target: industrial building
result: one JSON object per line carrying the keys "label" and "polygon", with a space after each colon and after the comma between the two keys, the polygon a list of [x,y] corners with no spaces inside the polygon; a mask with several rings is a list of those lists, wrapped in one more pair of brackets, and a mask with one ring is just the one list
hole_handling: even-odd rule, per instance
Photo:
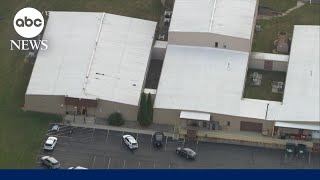
{"label": "industrial building", "polygon": [[[154,106],[154,122],[159,123],[171,124],[182,129],[213,130],[242,131],[257,132],[261,133],[266,131],[268,135],[273,135],[278,133],[289,132],[310,135],[314,138],[320,138],[319,103],[319,38],[320,26],[295,26],[294,30],[292,46],[287,73],[286,85],[283,102],[267,101],[242,98],[246,72],[248,67],[249,53],[215,48],[192,46],[168,45]],[[282,55],[280,57],[276,56],[276,62],[285,62],[287,57]],[[263,58],[260,54],[260,59],[267,59],[265,53]],[[259,57],[256,53],[254,58],[259,59]]]}
{"label": "industrial building", "polygon": [[168,44],[182,45],[199,46],[222,48],[247,52],[251,51],[251,46],[253,38],[256,18],[259,4],[257,0],[196,0],[198,1],[190,0],[175,0],[174,8],[169,30]]}
{"label": "industrial building", "polygon": [[[48,50],[39,52],[25,97],[25,110],[59,114],[83,114],[89,116],[106,118],[111,112],[120,112],[126,120],[136,120],[139,106],[140,94],[144,92],[151,92],[154,102],[153,122],[157,124],[169,124],[178,129],[205,131],[219,130],[236,132],[241,131],[260,133],[270,136],[278,135],[282,133],[292,133],[309,135],[320,140],[319,97],[319,41],[320,26],[294,26],[290,55],[279,55],[264,53],[251,53],[251,48],[258,6],[258,0],[175,0],[167,41],[154,41],[157,23],[149,21],[103,13],[57,12],[50,12],[43,39],[47,39],[49,44]],[[287,72],[283,102],[242,98],[248,68]],[[156,89],[145,89],[145,81],[151,57],[163,58],[163,62],[160,79]]]}
{"label": "industrial building", "polygon": [[49,12],[49,18],[45,30],[43,38],[47,40],[49,48],[45,51],[39,51],[25,96],[25,110],[59,114],[84,114],[88,116],[101,117],[107,117],[110,113],[117,112],[121,112],[124,118],[131,120],[136,118],[139,102],[141,92],[142,93],[149,63],[151,49],[153,44],[155,31],[157,23],[150,21],[103,13],[77,12]]}

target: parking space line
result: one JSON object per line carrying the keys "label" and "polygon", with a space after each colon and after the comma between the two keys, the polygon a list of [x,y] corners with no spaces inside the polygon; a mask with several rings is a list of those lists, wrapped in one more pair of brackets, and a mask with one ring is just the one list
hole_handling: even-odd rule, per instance
{"label": "parking space line", "polygon": [[156,163],[154,161],[154,170],[156,167]]}
{"label": "parking space line", "polygon": [[139,134],[137,132],[136,141],[138,141],[138,136]]}
{"label": "parking space line", "polygon": [[153,134],[152,134],[150,142],[152,143],[153,138]]}
{"label": "parking space line", "polygon": [[126,159],[125,161],[124,159],[123,166],[123,170],[125,167]]}
{"label": "parking space line", "polygon": [[198,138],[196,143],[196,147],[195,151],[197,152],[198,150],[198,146],[199,142]]}
{"label": "parking space line", "polygon": [[165,151],[166,149],[168,137],[167,135],[166,137],[165,149],[164,147]]}
{"label": "parking space line", "polygon": [[138,163],[138,168],[140,168],[140,160]]}
{"label": "parking space line", "polygon": [[121,145],[123,141],[122,137],[123,139],[124,132],[123,130],[121,138]]}
{"label": "parking space line", "polygon": [[171,165],[170,162],[168,168],[171,168]]}
{"label": "parking space line", "polygon": [[109,157],[108,167],[107,168],[109,169],[111,161],[111,157]]}
{"label": "parking space line", "polygon": [[96,159],[96,156],[94,156],[93,164],[92,165],[93,170],[94,168],[95,163]]}
{"label": "parking space line", "polygon": [[106,138],[106,142],[105,140],[106,144],[107,144],[109,133],[109,128],[108,130]]}
{"label": "parking space line", "polygon": [[184,147],[185,145],[185,139],[184,137],[183,144],[182,146]]}

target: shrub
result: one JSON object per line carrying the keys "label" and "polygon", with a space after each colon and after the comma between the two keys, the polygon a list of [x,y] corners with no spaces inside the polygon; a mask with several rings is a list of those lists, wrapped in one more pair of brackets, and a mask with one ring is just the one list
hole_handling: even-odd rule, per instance
{"label": "shrub", "polygon": [[123,119],[121,114],[117,112],[112,113],[110,116],[109,116],[107,120],[108,120],[108,124],[111,125],[116,126],[120,126],[124,124],[124,119]]}

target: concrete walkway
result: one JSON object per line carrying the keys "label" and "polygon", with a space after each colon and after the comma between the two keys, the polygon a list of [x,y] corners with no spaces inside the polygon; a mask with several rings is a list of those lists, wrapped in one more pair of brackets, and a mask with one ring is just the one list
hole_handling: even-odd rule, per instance
{"label": "concrete walkway", "polygon": [[[281,149],[285,149],[286,145],[286,143],[290,141],[291,142],[305,144],[310,151],[313,147],[313,143],[308,141],[288,140],[279,139],[267,136],[263,136],[263,135],[258,133],[242,132],[237,132],[215,131],[200,131],[198,132],[197,133],[198,139],[204,141],[208,141],[220,143],[232,144],[243,145],[261,147],[270,148]],[[183,136],[187,135],[187,131],[181,128],[179,134]]]}
{"label": "concrete walkway", "polygon": [[279,17],[283,17],[287,15],[293,11],[305,5],[305,3],[300,1],[298,1],[296,6],[295,6],[291,8],[279,15],[270,16],[264,15],[259,15],[257,19],[260,19],[269,20],[273,18]]}
{"label": "concrete walkway", "polygon": [[[81,123],[83,124],[77,123],[65,123],[65,125],[68,125],[76,127],[92,128],[96,129],[100,129],[116,131],[126,132],[142,134],[148,134],[153,135],[158,130],[146,129],[136,129],[123,127],[111,126],[107,125],[91,124],[92,123],[88,124]],[[164,135],[171,137],[174,135],[170,132],[164,132]]]}

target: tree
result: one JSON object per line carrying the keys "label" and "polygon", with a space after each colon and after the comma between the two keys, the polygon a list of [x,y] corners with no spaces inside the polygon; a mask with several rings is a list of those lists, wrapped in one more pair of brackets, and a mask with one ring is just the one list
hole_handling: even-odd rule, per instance
{"label": "tree", "polygon": [[144,120],[144,116],[143,118],[144,114],[143,116],[144,112],[144,108],[145,110],[144,105],[146,103],[144,103],[146,100],[145,94],[143,93],[141,93],[139,106],[139,110],[137,119],[141,126],[142,124],[143,126]]}
{"label": "tree", "polygon": [[110,116],[109,116],[107,120],[108,120],[109,125],[118,126],[120,126],[124,124],[124,119],[122,117],[121,113],[117,112],[112,113]]}
{"label": "tree", "polygon": [[150,118],[150,113],[148,112],[147,97],[145,93],[143,93],[141,94],[139,110],[138,115],[138,122],[139,122],[141,126],[147,126],[151,124],[152,122],[152,118]]}
{"label": "tree", "polygon": [[153,107],[151,94],[149,92],[147,100],[147,108],[148,116],[148,120],[150,123],[151,124],[153,120]]}

